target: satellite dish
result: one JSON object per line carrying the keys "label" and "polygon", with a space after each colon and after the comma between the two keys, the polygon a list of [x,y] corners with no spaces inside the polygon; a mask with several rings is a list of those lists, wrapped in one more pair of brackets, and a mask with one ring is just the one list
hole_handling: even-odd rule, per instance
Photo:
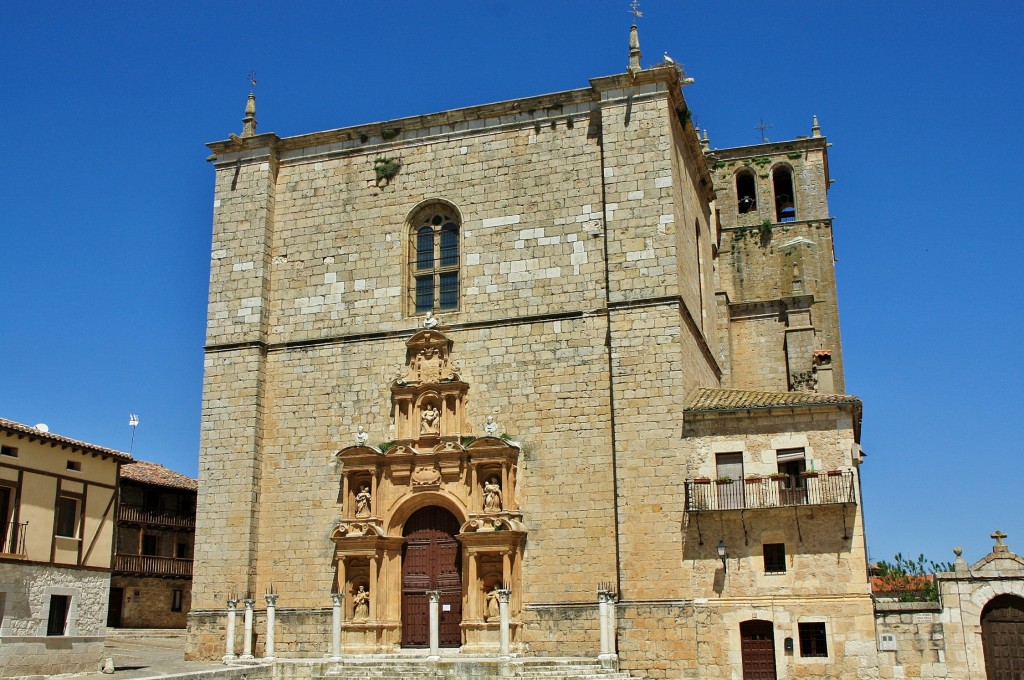
{"label": "satellite dish", "polygon": [[34,429],[44,433],[48,433],[49,431],[49,426],[44,423],[39,423],[34,426]]}

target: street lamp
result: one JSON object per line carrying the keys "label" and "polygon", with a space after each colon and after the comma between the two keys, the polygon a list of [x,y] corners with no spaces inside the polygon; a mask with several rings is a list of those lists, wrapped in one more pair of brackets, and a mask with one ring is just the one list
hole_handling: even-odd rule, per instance
{"label": "street lamp", "polygon": [[716,547],[717,553],[722,562],[723,567],[723,571],[727,571],[727,546],[722,538],[718,543]]}

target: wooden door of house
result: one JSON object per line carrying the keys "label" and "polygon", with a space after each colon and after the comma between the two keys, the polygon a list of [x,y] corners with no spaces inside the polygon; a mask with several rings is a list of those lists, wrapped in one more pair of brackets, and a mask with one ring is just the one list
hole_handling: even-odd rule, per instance
{"label": "wooden door of house", "polygon": [[[719,453],[716,457],[716,470],[719,480],[716,484],[718,509],[741,509],[745,507],[743,474],[743,453]],[[722,481],[730,478],[732,482]]]}
{"label": "wooden door of house", "polygon": [[426,590],[440,590],[439,616],[440,630],[439,644],[443,647],[458,647],[461,643],[461,615],[462,597],[461,574],[461,548],[455,536],[460,529],[456,518],[441,507],[431,506],[416,511],[407,521],[403,533],[407,542],[403,548],[402,577],[402,647],[427,647],[429,643],[429,605]]}
{"label": "wooden door of house", "polygon": [[124,589],[120,587],[111,587],[110,591],[107,622],[107,627],[120,627],[122,624],[122,620],[124,593]]}
{"label": "wooden door of house", "polygon": [[773,623],[769,621],[757,620],[751,620],[740,623],[741,651],[744,680],[776,680],[775,653],[774,642]]}
{"label": "wooden door of house", "polygon": [[987,680],[1018,680],[1024,677],[1024,599],[1010,595],[1003,595],[995,598],[984,608],[982,616],[982,636]]}

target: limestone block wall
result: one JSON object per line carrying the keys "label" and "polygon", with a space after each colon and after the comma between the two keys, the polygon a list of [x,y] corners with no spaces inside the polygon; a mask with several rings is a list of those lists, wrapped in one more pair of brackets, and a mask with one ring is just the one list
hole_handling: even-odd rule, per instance
{"label": "limestone block wall", "polygon": [[[0,567],[0,591],[3,595],[3,620],[0,626],[0,677],[23,677],[27,675],[78,672],[95,669],[103,651],[110,579],[107,571],[69,568],[44,565],[1,562]],[[71,596],[65,637],[46,636],[51,594]]]}
{"label": "limestone block wall", "polygon": [[[191,606],[191,580],[148,577],[135,577],[114,575],[111,580],[111,586],[124,588],[121,628],[185,628],[187,615]],[[180,611],[173,611],[173,594],[176,589],[182,592],[182,605]]]}

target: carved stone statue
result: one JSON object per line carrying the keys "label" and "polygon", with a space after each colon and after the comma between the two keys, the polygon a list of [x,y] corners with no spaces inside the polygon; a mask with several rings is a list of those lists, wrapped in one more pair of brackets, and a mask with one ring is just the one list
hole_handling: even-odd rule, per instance
{"label": "carved stone statue", "polygon": [[353,597],[354,604],[353,611],[353,618],[356,620],[366,620],[369,616],[369,601],[370,597],[364,586],[360,585]]}
{"label": "carved stone statue", "polygon": [[364,446],[368,443],[369,436],[364,430],[363,426],[357,426],[357,431],[355,435],[355,441],[358,446]]}
{"label": "carved stone statue", "polygon": [[425,316],[423,320],[423,327],[427,329],[432,329],[436,327],[439,323],[438,317],[434,316],[432,312],[428,311]]}
{"label": "carved stone statue", "polygon": [[356,496],[356,517],[366,517],[370,516],[372,508],[371,505],[371,495],[369,487],[363,484]]}
{"label": "carved stone statue", "polygon": [[429,404],[422,414],[420,432],[422,434],[439,434],[439,420],[440,414],[435,405]]}
{"label": "carved stone statue", "polygon": [[488,415],[484,427],[484,431],[487,436],[495,436],[498,430],[498,426],[496,422],[495,423],[492,415]]}
{"label": "carved stone statue", "polygon": [[502,510],[502,493],[497,478],[493,477],[483,486],[484,501],[483,506],[484,512],[498,512]]}
{"label": "carved stone statue", "polygon": [[484,621],[494,621],[499,619],[500,613],[498,593],[498,586],[494,585],[491,590],[486,593],[485,599]]}

